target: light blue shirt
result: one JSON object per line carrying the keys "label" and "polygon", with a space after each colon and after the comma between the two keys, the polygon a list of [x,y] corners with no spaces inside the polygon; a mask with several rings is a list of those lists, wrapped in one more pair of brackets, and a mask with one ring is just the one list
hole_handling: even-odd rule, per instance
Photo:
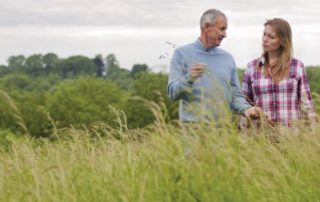
{"label": "light blue shirt", "polygon": [[[196,42],[177,48],[174,53],[171,63],[168,84],[168,95],[171,100],[180,100],[179,107],[179,116],[181,121],[191,122],[203,119],[216,119],[225,113],[227,113],[232,110],[242,113],[250,106],[241,92],[239,80],[235,63],[232,55],[222,49],[217,47],[206,49],[198,38]],[[196,63],[202,63],[206,64],[207,68],[206,72],[192,83],[189,71],[191,66]]]}

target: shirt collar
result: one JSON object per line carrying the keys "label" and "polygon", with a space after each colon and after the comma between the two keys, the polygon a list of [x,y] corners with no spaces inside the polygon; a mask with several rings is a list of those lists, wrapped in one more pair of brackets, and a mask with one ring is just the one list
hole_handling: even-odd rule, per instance
{"label": "shirt collar", "polygon": [[209,52],[215,49],[217,47],[208,48],[210,49],[205,48],[205,47],[201,41],[200,42],[200,38],[198,38],[195,42],[196,47],[203,51],[208,52]]}
{"label": "shirt collar", "polygon": [[266,60],[264,56],[261,56],[259,60],[259,65],[260,67],[264,67],[265,65]]}

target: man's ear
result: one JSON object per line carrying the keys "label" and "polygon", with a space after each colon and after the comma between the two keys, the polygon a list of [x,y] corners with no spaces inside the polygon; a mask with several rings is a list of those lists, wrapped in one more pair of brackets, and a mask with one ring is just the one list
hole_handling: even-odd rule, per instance
{"label": "man's ear", "polygon": [[204,25],[204,29],[202,30],[207,31],[210,26],[210,25],[211,24],[207,23]]}

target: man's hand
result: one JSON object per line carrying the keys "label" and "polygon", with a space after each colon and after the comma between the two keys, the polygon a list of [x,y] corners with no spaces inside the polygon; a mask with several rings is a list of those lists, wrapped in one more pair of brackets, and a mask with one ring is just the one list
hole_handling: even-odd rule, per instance
{"label": "man's hand", "polygon": [[252,119],[260,119],[262,116],[263,112],[261,108],[255,107],[251,107],[247,109],[246,109],[244,113],[245,116]]}
{"label": "man's hand", "polygon": [[191,80],[194,81],[199,77],[203,75],[203,74],[206,70],[207,69],[207,65],[203,63],[196,63],[197,64],[193,64],[191,67],[190,72]]}

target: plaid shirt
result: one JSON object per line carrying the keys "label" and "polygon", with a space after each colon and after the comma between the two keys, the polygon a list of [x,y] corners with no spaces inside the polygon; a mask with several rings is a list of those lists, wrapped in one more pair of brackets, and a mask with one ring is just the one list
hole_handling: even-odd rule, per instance
{"label": "plaid shirt", "polygon": [[264,58],[259,58],[248,63],[243,79],[242,88],[244,94],[249,102],[256,106],[261,107],[267,117],[273,121],[281,123],[289,127],[291,120],[304,118],[309,119],[317,119],[312,101],[310,90],[303,63],[297,59],[292,58],[289,67],[289,77],[284,79],[277,83],[273,83],[271,76],[265,77],[262,71],[258,70],[257,67],[258,61],[263,64]]}

